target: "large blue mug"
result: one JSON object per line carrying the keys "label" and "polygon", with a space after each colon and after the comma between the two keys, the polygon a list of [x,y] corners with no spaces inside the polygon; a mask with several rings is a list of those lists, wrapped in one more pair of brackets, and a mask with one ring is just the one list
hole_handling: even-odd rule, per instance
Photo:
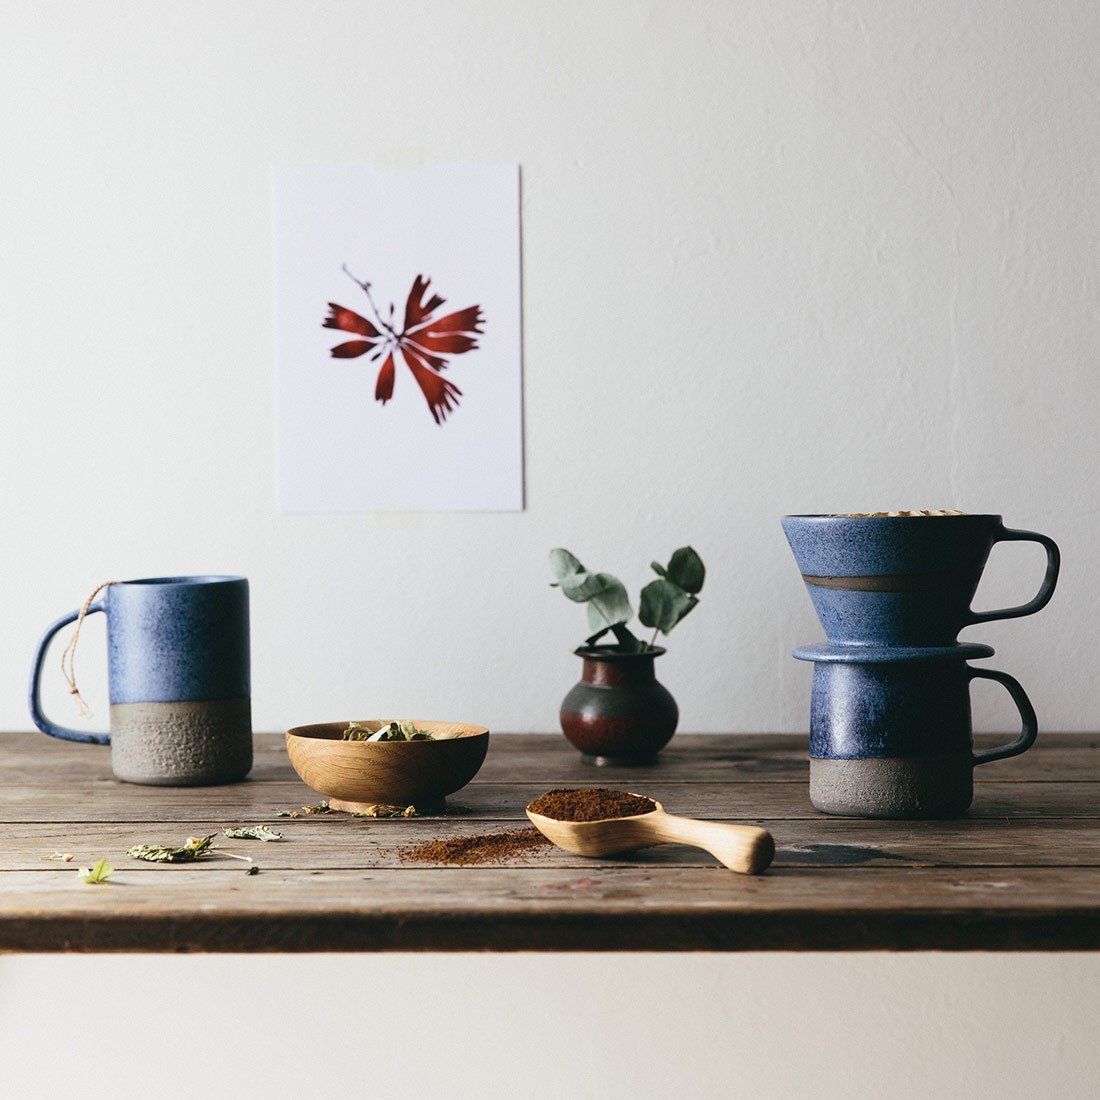
{"label": "large blue mug", "polygon": [[[992,656],[993,648],[978,644],[961,644],[949,647],[912,649],[817,645],[795,649],[795,658],[814,662],[810,728],[810,798],[816,808],[830,814],[877,818],[934,818],[960,815],[970,806],[973,795],[972,772],[976,766],[1020,754],[1030,748],[1037,735],[1036,715],[1021,684],[1005,672],[969,666],[968,659]],[[995,680],[1007,689],[1020,714],[1021,730],[1016,739],[995,748],[975,751],[972,744],[970,686],[973,679]]]}
{"label": "large blue mug", "polygon": [[[1031,615],[1042,609],[1052,597],[1058,577],[1060,558],[1057,545],[1047,535],[1005,527],[999,514],[924,516],[791,515],[782,517],[782,526],[829,643],[886,646],[933,647],[954,644],[961,629],[972,624]],[[1046,573],[1034,599],[1014,607],[981,612],[970,607],[992,547],[1002,541],[1033,541],[1042,545],[1047,555]]]}
{"label": "large blue mug", "polygon": [[73,610],[47,628],[35,652],[29,688],[29,710],[37,728],[52,736],[73,741],[112,745],[112,772],[121,780],[142,784],[184,786],[231,782],[242,779],[252,767],[249,634],[249,592],[247,579],[233,576],[185,576],[133,580],[109,584],[102,599],[88,606],[86,614],[103,612],[107,619],[110,732],[93,732],[60,726],[46,716],[41,706],[40,683],[43,663],[50,640],[61,629],[79,619],[81,613]]}

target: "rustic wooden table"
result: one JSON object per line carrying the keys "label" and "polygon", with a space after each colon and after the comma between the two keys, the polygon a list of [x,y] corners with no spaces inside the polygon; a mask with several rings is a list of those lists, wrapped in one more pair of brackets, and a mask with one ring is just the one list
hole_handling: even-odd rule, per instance
{"label": "rustic wooden table", "polygon": [[[613,769],[588,765],[557,735],[494,735],[480,776],[452,799],[448,816],[374,821],[338,814],[286,820],[275,812],[319,801],[291,772],[280,735],[257,735],[256,767],[246,783],[198,790],[122,785],[111,778],[108,750],[54,741],[37,734],[0,734],[0,951],[735,950],[1071,950],[1100,949],[1100,737],[1045,734],[1030,754],[978,770],[974,808],[965,819],[943,822],[875,822],[823,817],[808,802],[805,745],[798,737],[679,735],[653,768]],[[400,861],[395,850],[427,840],[517,827],[527,801],[554,785],[613,785],[651,794],[672,812],[765,825],[779,845],[773,869],[757,879],[733,874],[698,850],[666,846],[610,860],[588,860],[550,849],[504,864],[440,867]],[[285,834],[283,842],[218,841],[255,857],[263,871],[246,876],[243,863],[216,855],[191,865],[152,865],[124,854],[135,843],[180,844],[189,836],[260,822]],[[117,869],[108,886],[84,885],[75,870],[102,855]],[[54,851],[74,853],[71,864],[47,861]]]}

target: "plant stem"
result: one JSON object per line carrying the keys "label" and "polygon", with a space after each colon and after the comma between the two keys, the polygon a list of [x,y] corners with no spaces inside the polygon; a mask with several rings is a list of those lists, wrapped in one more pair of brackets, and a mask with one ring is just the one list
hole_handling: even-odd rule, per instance
{"label": "plant stem", "polygon": [[656,648],[655,644],[659,631],[659,627],[655,628],[651,639],[649,643],[649,648],[651,649]]}
{"label": "plant stem", "polygon": [[211,851],[227,857],[252,863],[253,861],[252,857],[236,854],[225,850],[215,846],[211,846]]}
{"label": "plant stem", "polygon": [[[342,268],[344,272],[365,292],[371,309],[380,325],[396,340],[397,335],[392,326],[383,321],[381,316],[376,306],[371,293],[371,284],[357,279],[350,271],[345,264]],[[391,302],[391,311],[394,308]]]}

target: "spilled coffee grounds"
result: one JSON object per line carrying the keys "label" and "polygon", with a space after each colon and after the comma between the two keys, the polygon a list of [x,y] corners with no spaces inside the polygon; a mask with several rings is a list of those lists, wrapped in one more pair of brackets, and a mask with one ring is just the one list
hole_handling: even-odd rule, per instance
{"label": "spilled coffee grounds", "polygon": [[465,836],[433,841],[410,848],[399,850],[396,854],[401,861],[409,861],[469,865],[498,861],[535,853],[551,844],[534,826],[517,829],[488,834]]}
{"label": "spilled coffee grounds", "polygon": [[584,822],[633,816],[654,812],[657,808],[654,800],[626,792],[603,788],[581,789],[551,789],[528,805],[527,809],[538,815],[560,821]]}

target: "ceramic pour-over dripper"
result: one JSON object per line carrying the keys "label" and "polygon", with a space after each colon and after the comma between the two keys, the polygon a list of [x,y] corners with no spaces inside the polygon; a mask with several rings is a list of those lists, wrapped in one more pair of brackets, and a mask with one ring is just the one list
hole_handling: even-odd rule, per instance
{"label": "ceramic pour-over dripper", "polygon": [[[816,808],[830,814],[877,818],[929,818],[959,815],[970,806],[973,795],[973,767],[1022,753],[1033,744],[1037,733],[1036,715],[1022,686],[1005,672],[970,667],[968,659],[992,656],[995,650],[986,645],[962,644],[954,646],[916,649],[843,646],[803,646],[793,652],[796,659],[814,662],[810,733],[810,798]],[[969,683],[978,678],[997,681],[1006,687],[1019,711],[1023,728],[1016,740],[991,750],[973,751]]]}
{"label": "ceramic pour-over dripper", "polygon": [[[795,515],[782,517],[783,528],[820,621],[831,644],[924,647],[953,645],[961,629],[971,624],[1034,614],[1047,604],[1056,586],[1060,559],[1057,545],[1047,535],[1005,528],[999,515],[879,516]],[[1041,544],[1047,552],[1046,574],[1038,594],[1026,604],[996,611],[974,612],[969,608],[992,547],[1000,541],[1033,541]]]}

